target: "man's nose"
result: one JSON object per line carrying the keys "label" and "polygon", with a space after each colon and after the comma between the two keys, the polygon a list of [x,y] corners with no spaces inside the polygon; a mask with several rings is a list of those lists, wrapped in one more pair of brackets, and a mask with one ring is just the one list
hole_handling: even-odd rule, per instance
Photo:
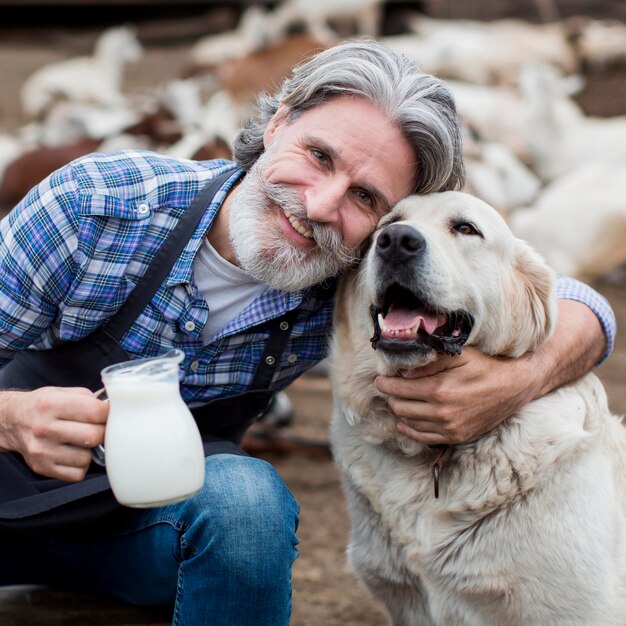
{"label": "man's nose", "polygon": [[307,215],[308,219],[322,223],[335,223],[338,219],[340,210],[346,199],[347,189],[347,185],[342,179],[338,178],[330,180],[326,178],[310,186],[305,192],[305,199]]}

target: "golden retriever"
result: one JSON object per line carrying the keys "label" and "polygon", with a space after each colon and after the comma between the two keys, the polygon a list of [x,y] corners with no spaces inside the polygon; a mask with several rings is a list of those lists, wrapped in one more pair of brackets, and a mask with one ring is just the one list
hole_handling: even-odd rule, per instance
{"label": "golden retriever", "polygon": [[487,354],[512,358],[537,349],[551,334],[557,316],[553,272],[526,243],[515,238],[497,212],[483,202],[462,192],[449,192],[405,199],[381,221],[364,261],[342,279],[338,294],[331,364],[335,406],[330,435],[335,458],[342,474],[352,526],[347,558],[364,586],[384,605],[393,626],[529,626],[626,625],[626,428],[608,410],[605,391],[592,373],[533,402],[479,439],[455,446],[441,473],[439,497],[434,496],[432,469],[438,450],[399,434],[385,398],[373,385],[376,374],[401,375],[403,371],[425,365],[442,353],[459,354],[464,345],[473,345]]}

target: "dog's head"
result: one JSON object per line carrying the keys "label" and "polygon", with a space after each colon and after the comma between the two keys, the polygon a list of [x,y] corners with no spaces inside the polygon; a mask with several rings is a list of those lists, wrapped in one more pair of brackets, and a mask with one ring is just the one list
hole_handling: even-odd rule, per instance
{"label": "dog's head", "polygon": [[486,354],[515,357],[538,348],[551,334],[556,318],[556,304],[553,273],[534,250],[524,242],[514,237],[505,222],[495,210],[477,198],[461,192],[446,192],[407,198],[399,203],[381,222],[372,239],[372,244],[360,269],[357,283],[363,305],[369,306],[372,319],[372,344],[386,363],[393,368],[411,368],[426,364],[439,353],[460,354],[463,344],[474,345]]}

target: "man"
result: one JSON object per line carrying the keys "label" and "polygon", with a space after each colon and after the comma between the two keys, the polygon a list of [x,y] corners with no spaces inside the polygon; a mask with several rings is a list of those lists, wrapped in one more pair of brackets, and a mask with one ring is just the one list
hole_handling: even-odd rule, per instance
{"label": "man", "polygon": [[[378,219],[405,195],[459,188],[463,181],[460,136],[451,95],[442,83],[418,72],[410,61],[374,42],[359,42],[330,48],[295,70],[276,96],[260,98],[258,116],[244,129],[235,143],[236,164],[183,161],[141,152],[89,155],[60,170],[33,189],[2,224],[0,284],[0,355],[6,364],[0,371],[0,454],[0,584],[47,581],[109,594],[136,604],[174,604],[174,624],[288,624],[291,600],[290,568],[296,556],[298,507],[279,476],[266,462],[243,455],[236,445],[248,424],[273,395],[325,356],[332,309],[333,277],[359,256]],[[529,399],[588,370],[611,347],[613,316],[604,299],[579,283],[562,281],[562,290],[574,287],[573,301],[562,302],[558,333],[543,352],[507,363],[473,353],[447,361],[425,378],[376,380],[408,434],[433,443],[452,442],[484,432]],[[121,509],[113,504],[101,471],[90,464],[90,449],[103,440],[108,407],[93,396],[100,368],[112,361],[160,354],[175,346],[187,354],[181,368],[181,394],[194,411],[206,444],[206,482],[200,494],[181,503],[148,510]]]}

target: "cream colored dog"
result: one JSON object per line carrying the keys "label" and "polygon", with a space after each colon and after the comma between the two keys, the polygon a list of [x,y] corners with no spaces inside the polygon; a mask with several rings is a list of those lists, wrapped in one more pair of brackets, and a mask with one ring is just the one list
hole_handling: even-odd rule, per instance
{"label": "cream colored dog", "polygon": [[332,363],[335,403],[331,435],[335,458],[342,472],[352,524],[348,560],[367,589],[384,604],[393,626],[518,626],[626,625],[626,428],[609,412],[603,386],[593,374],[535,401],[478,440],[455,446],[441,473],[439,498],[434,497],[432,469],[438,451],[399,434],[384,397],[374,386],[375,374],[397,375],[436,359],[440,353],[458,354],[464,344],[476,346],[487,354],[515,357],[536,349],[549,337],[555,322],[556,310],[553,273],[527,244],[515,238],[495,210],[475,198],[457,191],[405,199],[381,222],[363,264],[344,278],[338,293]]}

